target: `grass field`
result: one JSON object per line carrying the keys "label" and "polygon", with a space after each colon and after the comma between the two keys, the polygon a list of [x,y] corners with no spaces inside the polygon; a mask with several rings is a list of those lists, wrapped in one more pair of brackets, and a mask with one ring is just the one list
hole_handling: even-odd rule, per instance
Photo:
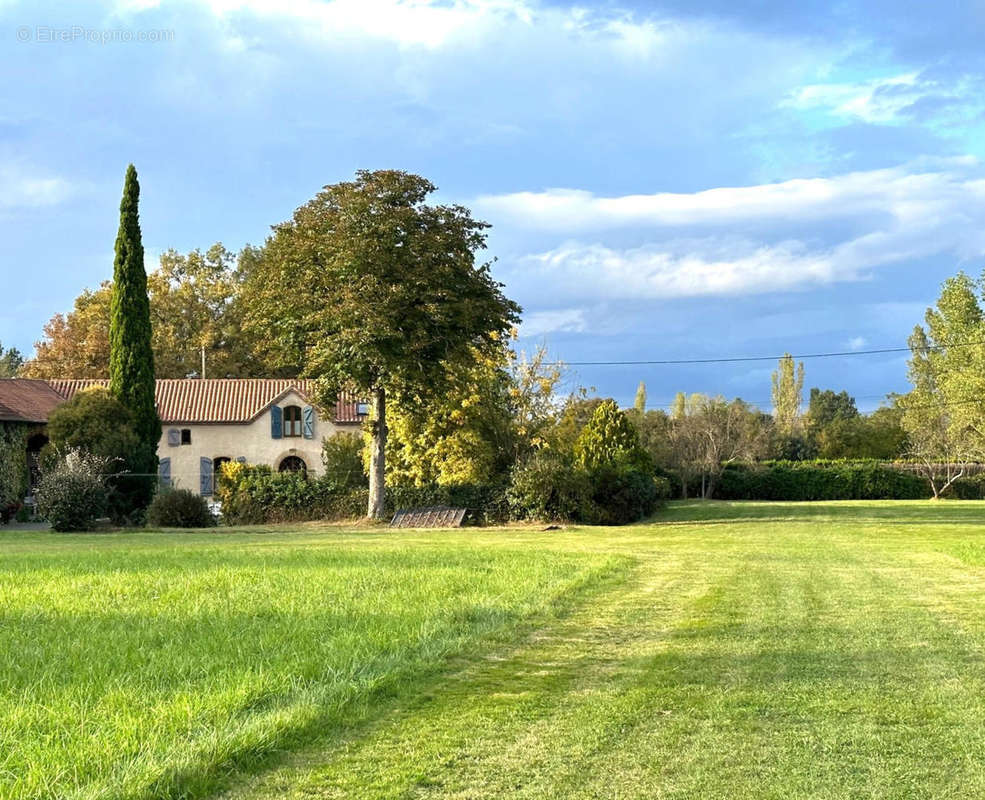
{"label": "grass field", "polygon": [[429,532],[400,533],[307,528],[300,531],[88,535],[0,534],[0,797],[117,798],[222,796],[231,800],[306,798],[980,797],[985,793],[985,503],[916,502],[793,504],[693,503],[674,504],[651,524],[614,529]]}

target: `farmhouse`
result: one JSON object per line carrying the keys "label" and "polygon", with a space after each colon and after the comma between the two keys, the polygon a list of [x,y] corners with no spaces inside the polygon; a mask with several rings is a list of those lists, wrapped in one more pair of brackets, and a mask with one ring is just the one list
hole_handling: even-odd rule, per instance
{"label": "farmhouse", "polygon": [[[215,477],[222,464],[231,460],[268,465],[277,470],[301,470],[315,474],[320,470],[322,440],[342,431],[357,431],[367,413],[366,405],[350,395],[343,395],[329,414],[322,413],[313,401],[314,381],[295,379],[177,379],[156,381],[156,405],[163,429],[158,448],[160,481],[211,496],[215,485]],[[27,463],[31,468],[32,487],[37,478],[37,455],[46,441],[43,428],[51,411],[83,389],[109,385],[107,380],[50,380],[0,379],[0,422],[24,427]]]}

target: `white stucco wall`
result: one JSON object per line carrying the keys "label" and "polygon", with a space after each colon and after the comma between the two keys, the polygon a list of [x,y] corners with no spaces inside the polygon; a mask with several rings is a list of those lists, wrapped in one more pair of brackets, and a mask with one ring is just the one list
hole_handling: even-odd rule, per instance
{"label": "white stucco wall", "polygon": [[[205,457],[213,460],[223,456],[234,461],[242,457],[250,464],[267,464],[276,470],[287,456],[298,456],[306,463],[309,474],[318,475],[322,469],[321,457],[322,441],[340,431],[359,431],[359,425],[337,425],[320,417],[316,409],[314,413],[313,438],[293,437],[271,438],[271,412],[268,408],[249,424],[206,424],[164,423],[162,437],[158,447],[158,458],[171,458],[171,485],[200,493],[200,458]],[[174,446],[168,444],[168,430],[173,428],[191,430],[191,444]],[[282,408],[289,406],[303,407],[310,404],[292,391],[276,404]]]}

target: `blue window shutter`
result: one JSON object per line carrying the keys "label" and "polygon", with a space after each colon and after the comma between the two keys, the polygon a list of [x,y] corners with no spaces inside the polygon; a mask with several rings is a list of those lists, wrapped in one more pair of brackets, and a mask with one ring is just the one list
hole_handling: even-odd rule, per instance
{"label": "blue window shutter", "polygon": [[278,406],[273,406],[271,409],[271,438],[278,439],[282,438],[283,418],[283,410]]}
{"label": "blue window shutter", "polygon": [[213,491],[213,470],[212,459],[205,457],[201,457],[200,462],[200,494],[204,496],[212,495]]}
{"label": "blue window shutter", "polygon": [[176,428],[170,428],[167,432],[167,442],[168,446],[180,446],[180,430]]}
{"label": "blue window shutter", "polygon": [[302,413],[302,421],[303,437],[307,439],[313,439],[314,435],[314,409],[310,406],[304,406]]}
{"label": "blue window shutter", "polygon": [[240,456],[236,458],[236,462],[238,463],[245,464],[247,461],[245,457],[244,456]]}
{"label": "blue window shutter", "polygon": [[159,461],[159,467],[158,471],[159,475],[159,482],[161,487],[170,487],[171,483],[171,462],[170,458],[161,458]]}

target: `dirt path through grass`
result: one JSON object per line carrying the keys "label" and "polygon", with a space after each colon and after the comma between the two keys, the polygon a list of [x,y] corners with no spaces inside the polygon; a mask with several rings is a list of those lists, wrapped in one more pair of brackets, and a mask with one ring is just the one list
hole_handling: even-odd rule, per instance
{"label": "dirt path through grass", "polygon": [[333,741],[299,753],[275,770],[248,780],[228,798],[494,798],[977,797],[985,795],[985,552],[977,543],[985,528],[968,525],[957,505],[950,519],[837,508],[829,515],[792,506],[755,513],[725,512],[694,522],[695,513],[677,509],[677,523],[565,544],[631,554],[636,563],[627,579],[567,617],[539,631],[518,646],[465,663],[426,693],[399,700],[376,722]]}

